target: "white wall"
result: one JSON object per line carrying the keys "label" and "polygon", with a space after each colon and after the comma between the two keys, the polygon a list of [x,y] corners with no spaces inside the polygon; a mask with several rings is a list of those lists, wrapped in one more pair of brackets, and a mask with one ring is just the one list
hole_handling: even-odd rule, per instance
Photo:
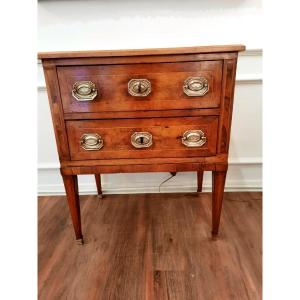
{"label": "white wall", "polygon": [[[213,0],[199,1],[195,0],[177,1],[142,0],[92,1],[75,0],[71,1],[43,1],[38,2],[39,21],[38,28],[39,51],[144,48],[239,43],[245,44],[249,50],[239,57],[230,153],[230,164],[226,186],[227,190],[260,190],[262,186],[261,172],[262,162],[262,79],[261,29],[261,1],[257,0]],[[38,181],[38,194],[63,193],[63,187],[58,168],[59,166],[44,80],[40,63],[38,69]],[[104,193],[140,192],[157,192],[160,182],[168,177],[168,173],[150,173],[146,174],[124,174],[102,175]],[[161,191],[193,191],[196,187],[196,174],[192,173],[180,173],[162,187]],[[80,192],[88,193],[96,191],[92,176],[79,176]],[[204,179],[204,188],[209,190],[212,185],[208,171]]]}

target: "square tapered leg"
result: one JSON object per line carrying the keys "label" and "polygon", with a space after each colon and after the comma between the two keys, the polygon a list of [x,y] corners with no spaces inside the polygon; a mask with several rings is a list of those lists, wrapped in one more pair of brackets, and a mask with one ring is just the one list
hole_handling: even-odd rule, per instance
{"label": "square tapered leg", "polygon": [[79,244],[83,244],[83,238],[81,226],[80,206],[78,188],[78,183],[77,176],[75,175],[62,175],[66,192],[67,199],[70,213],[75,233],[76,239],[78,243]]}
{"label": "square tapered leg", "polygon": [[197,193],[202,192],[203,179],[204,171],[198,171],[197,174],[197,192],[199,192]]}
{"label": "square tapered leg", "polygon": [[101,174],[95,174],[95,176],[94,174],[97,188],[98,197],[100,198],[103,198],[102,190],[101,179]]}
{"label": "square tapered leg", "polygon": [[227,171],[213,171],[212,178],[213,189],[212,194],[212,236],[216,236],[218,235],[222,206],[224,191],[226,177]]}

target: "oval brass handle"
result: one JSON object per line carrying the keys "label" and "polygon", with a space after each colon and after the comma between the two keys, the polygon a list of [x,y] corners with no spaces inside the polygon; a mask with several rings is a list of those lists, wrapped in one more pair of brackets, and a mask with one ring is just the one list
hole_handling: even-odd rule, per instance
{"label": "oval brass handle", "polygon": [[182,142],[185,146],[190,147],[199,147],[203,146],[206,142],[206,138],[204,134],[201,130],[189,130],[183,133]]}
{"label": "oval brass handle", "polygon": [[152,144],[152,134],[148,132],[136,132],[132,134],[131,139],[131,144],[136,148],[147,148],[151,146]]}
{"label": "oval brass handle", "polygon": [[86,133],[88,134],[83,134],[80,139],[80,143],[81,147],[85,150],[99,150],[103,147],[104,143],[102,137],[99,135],[95,133]]}
{"label": "oval brass handle", "polygon": [[186,95],[189,96],[203,96],[209,91],[209,87],[208,80],[204,77],[188,77],[184,82],[183,86],[183,90]]}
{"label": "oval brass handle", "polygon": [[92,101],[97,95],[97,90],[95,85],[96,84],[90,81],[78,81],[73,85],[72,94],[74,98],[78,101]]}
{"label": "oval brass handle", "polygon": [[151,90],[151,83],[149,80],[145,79],[131,79],[128,83],[128,93],[133,96],[138,97],[144,97],[150,94]]}

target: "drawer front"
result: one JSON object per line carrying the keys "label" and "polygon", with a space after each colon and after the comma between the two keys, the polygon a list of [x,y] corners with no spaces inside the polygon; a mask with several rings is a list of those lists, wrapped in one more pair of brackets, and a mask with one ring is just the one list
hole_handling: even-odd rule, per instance
{"label": "drawer front", "polygon": [[122,111],[157,110],[203,108],[215,108],[220,106],[222,71],[223,61],[208,61],[173,63],[139,64],[117,65],[79,66],[74,66],[58,67],[58,75],[64,113],[83,112]]}
{"label": "drawer front", "polygon": [[66,122],[71,158],[73,160],[100,159],[129,158],[191,157],[204,156],[211,156],[216,154],[218,117],[212,116],[206,117],[165,118],[141,119],[100,120],[68,121]]}

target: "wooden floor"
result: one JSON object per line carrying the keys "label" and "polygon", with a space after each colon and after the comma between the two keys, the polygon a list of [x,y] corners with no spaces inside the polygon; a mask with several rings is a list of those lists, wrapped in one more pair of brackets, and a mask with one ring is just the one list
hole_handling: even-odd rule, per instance
{"label": "wooden floor", "polygon": [[261,193],[226,193],[221,220],[220,234],[218,240],[212,240],[210,235],[211,215],[211,197],[210,193],[194,194],[154,194],[132,195],[109,195],[100,201],[96,196],[81,196],[83,231],[86,244],[82,246],[76,244],[65,198],[61,196],[39,198],[39,229],[38,233],[39,243],[39,300],[54,299],[88,300],[99,299],[132,300],[155,299],[194,300],[261,299],[261,255],[261,227],[262,223],[261,212]]}

